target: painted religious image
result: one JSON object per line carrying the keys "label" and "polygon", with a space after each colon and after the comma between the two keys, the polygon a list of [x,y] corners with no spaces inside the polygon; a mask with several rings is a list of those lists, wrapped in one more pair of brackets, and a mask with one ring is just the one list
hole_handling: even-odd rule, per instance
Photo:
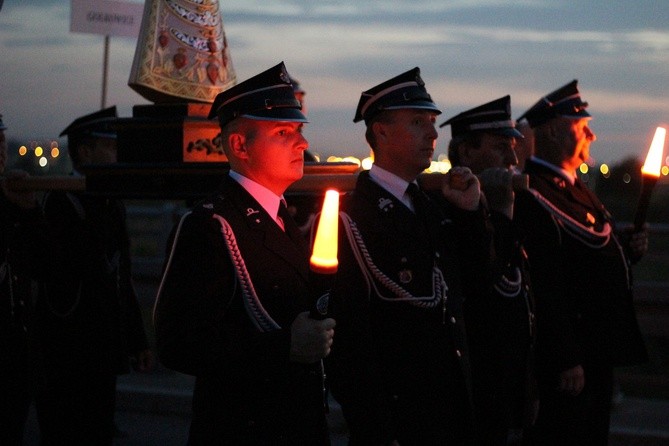
{"label": "painted religious image", "polygon": [[146,2],[138,44],[128,85],[147,99],[156,103],[173,102],[181,100],[211,103],[217,94],[235,84],[236,79],[220,14],[218,0],[158,0]]}

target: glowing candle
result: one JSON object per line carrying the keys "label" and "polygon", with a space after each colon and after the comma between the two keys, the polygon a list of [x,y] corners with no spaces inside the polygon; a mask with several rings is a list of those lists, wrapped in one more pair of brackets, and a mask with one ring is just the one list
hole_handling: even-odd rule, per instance
{"label": "glowing candle", "polygon": [[316,233],[312,256],[310,259],[310,267],[312,271],[321,274],[332,274],[336,273],[338,266],[338,261],[337,257],[338,245],[339,197],[339,192],[332,189],[326,191],[322,209]]}
{"label": "glowing candle", "polygon": [[642,175],[642,189],[637,206],[634,221],[634,226],[636,231],[641,230],[646,220],[646,214],[652,191],[660,175],[666,134],[666,129],[662,127],[657,127],[644,164],[641,169]]}

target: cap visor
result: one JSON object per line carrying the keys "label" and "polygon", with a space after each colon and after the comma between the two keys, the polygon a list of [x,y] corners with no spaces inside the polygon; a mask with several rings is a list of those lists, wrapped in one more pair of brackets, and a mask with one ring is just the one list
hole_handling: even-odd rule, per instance
{"label": "cap visor", "polygon": [[570,119],[592,119],[592,115],[591,115],[585,110],[581,110],[579,111],[574,113],[564,114],[558,114],[558,117],[559,116]]}
{"label": "cap visor", "polygon": [[299,109],[293,108],[273,108],[275,109],[270,109],[255,111],[241,115],[244,117],[250,119],[268,121],[291,122],[300,122],[305,123],[309,122],[304,114]]}
{"label": "cap visor", "polygon": [[514,128],[501,128],[495,130],[494,133],[504,136],[512,137],[517,138],[524,138],[524,136],[521,132]]}

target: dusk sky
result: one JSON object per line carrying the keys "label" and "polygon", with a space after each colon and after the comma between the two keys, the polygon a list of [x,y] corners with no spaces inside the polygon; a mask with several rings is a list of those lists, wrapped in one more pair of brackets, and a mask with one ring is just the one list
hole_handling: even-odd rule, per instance
{"label": "dusk sky", "polygon": [[[308,114],[311,121],[305,131],[313,151],[322,154],[365,156],[370,152],[364,140],[364,124],[352,122],[360,92],[418,65],[429,92],[442,111],[438,124],[464,110],[510,93],[514,118],[518,116],[541,97],[575,78],[594,118],[591,124],[599,139],[590,149],[596,162],[614,162],[628,156],[644,157],[656,126],[669,122],[669,8],[665,2],[654,0],[405,0],[379,1],[357,0],[220,0],[220,9],[238,82],[282,61],[307,91]],[[54,139],[71,121],[100,107],[104,36],[69,32],[70,2],[62,0],[5,0],[0,15],[0,111],[11,139]],[[107,105],[117,105],[121,117],[132,116],[132,105],[149,103],[127,85],[136,44],[133,38],[111,37]],[[436,153],[445,153],[451,129],[441,128]]]}

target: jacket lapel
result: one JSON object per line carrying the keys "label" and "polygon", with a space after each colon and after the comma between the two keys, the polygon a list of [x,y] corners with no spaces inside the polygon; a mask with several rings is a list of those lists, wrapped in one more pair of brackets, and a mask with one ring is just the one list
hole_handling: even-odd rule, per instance
{"label": "jacket lapel", "polygon": [[308,264],[305,260],[309,253],[306,241],[302,236],[294,221],[289,217],[284,219],[285,232],[279,227],[275,221],[245,189],[232,179],[226,181],[227,194],[242,217],[250,232],[255,233],[265,248],[291,265],[306,279],[308,275]]}

